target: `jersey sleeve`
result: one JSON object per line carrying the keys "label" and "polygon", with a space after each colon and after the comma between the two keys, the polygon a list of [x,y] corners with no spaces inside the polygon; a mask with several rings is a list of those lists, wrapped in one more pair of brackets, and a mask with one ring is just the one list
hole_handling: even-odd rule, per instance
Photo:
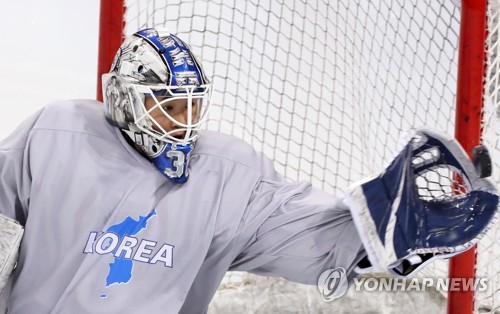
{"label": "jersey sleeve", "polygon": [[240,249],[229,270],[246,271],[266,276],[279,276],[296,282],[308,284],[316,284],[319,276],[324,270],[342,267],[346,270],[350,280],[354,275],[353,270],[357,263],[366,255],[364,251],[349,210],[340,198],[336,198],[329,194],[313,187],[308,183],[288,183],[284,179],[276,180],[276,176],[272,179],[262,179],[255,188],[247,210],[247,214],[244,218],[244,226],[240,235]]}
{"label": "jersey sleeve", "polygon": [[30,156],[28,146],[30,133],[41,112],[41,110],[26,120],[9,136],[0,142],[0,213],[18,221],[23,225],[25,225],[30,198],[31,179],[29,169],[29,162]]}

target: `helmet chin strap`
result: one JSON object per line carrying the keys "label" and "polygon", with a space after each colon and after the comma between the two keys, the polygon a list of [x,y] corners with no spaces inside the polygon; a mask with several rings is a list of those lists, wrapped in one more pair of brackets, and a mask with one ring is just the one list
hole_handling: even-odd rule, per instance
{"label": "helmet chin strap", "polygon": [[176,143],[169,143],[157,140],[151,136],[142,132],[135,132],[127,130],[122,130],[132,141],[138,150],[153,163],[160,172],[172,182],[181,184],[187,182],[189,174],[189,159],[191,153],[194,148],[194,143],[189,143],[184,145]]}

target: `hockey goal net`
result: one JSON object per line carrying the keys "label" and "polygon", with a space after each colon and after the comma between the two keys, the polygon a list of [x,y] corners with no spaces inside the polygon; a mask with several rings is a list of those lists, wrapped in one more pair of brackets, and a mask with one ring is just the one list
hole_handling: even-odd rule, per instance
{"label": "hockey goal net", "polygon": [[[497,1],[442,0],[436,1],[401,0],[330,0],[252,1],[144,0],[102,1],[99,72],[106,72],[122,37],[145,27],[166,27],[191,44],[201,57],[205,68],[215,85],[213,105],[206,128],[232,134],[245,140],[274,160],[277,170],[291,180],[306,180],[330,193],[340,194],[352,183],[376,172],[393,156],[398,138],[403,131],[424,126],[457,137],[469,152],[481,141],[487,146],[494,162],[492,179],[500,185],[500,116],[498,40],[499,9]],[[445,291],[426,293],[408,293],[353,291],[332,304],[325,303],[315,289],[279,280],[243,274],[228,274],[209,308],[211,313],[249,313],[288,312],[292,313],[369,312],[445,312],[447,302],[452,313],[459,308],[470,313],[473,305],[476,312],[500,312],[500,228],[497,224],[479,244],[476,262],[474,251],[454,261],[452,276],[469,276],[475,271],[477,277],[488,278],[488,290],[475,293],[473,304],[471,294],[460,293],[447,301]],[[448,262],[441,262],[429,267],[421,276],[440,278],[448,276]],[[470,46],[479,46],[479,52],[470,52]]]}

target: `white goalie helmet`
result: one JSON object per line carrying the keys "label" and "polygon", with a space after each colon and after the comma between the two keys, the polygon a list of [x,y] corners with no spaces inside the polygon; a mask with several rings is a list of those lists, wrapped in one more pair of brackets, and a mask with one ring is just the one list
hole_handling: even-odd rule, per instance
{"label": "white goalie helmet", "polygon": [[[103,93],[107,119],[114,125],[123,130],[131,139],[156,165],[161,172],[171,180],[178,183],[183,183],[187,180],[189,156],[199,135],[199,130],[209,111],[213,86],[206,76],[200,61],[187,44],[175,35],[160,29],[148,28],[137,32],[125,40],[117,52],[110,71],[102,77]],[[172,108],[179,108],[175,113]]]}

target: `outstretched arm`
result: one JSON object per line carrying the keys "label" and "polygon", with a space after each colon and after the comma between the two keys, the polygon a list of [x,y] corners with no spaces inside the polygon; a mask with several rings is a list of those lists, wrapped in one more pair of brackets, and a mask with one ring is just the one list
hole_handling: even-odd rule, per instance
{"label": "outstretched arm", "polygon": [[279,181],[263,180],[256,188],[245,221],[245,226],[239,239],[252,239],[246,243],[240,243],[241,250],[232,264],[230,270],[248,271],[254,273],[267,276],[279,276],[297,282],[308,284],[316,284],[319,276],[325,270],[340,267],[344,268],[351,279],[354,275],[353,270],[359,260],[366,256],[349,210],[343,203],[342,199],[338,199],[306,183],[288,183],[283,180]]}
{"label": "outstretched arm", "polygon": [[354,269],[367,256],[373,267],[368,269],[375,271],[387,271],[396,276],[408,276],[436,259],[448,258],[469,248],[481,238],[498,213],[498,192],[488,181],[479,177],[468,157],[457,143],[432,132],[419,131],[408,143],[397,157],[380,175],[360,183],[351,188],[346,199],[335,198],[304,183],[291,184],[278,177],[262,180],[256,188],[248,208],[238,245],[239,250],[231,266],[231,270],[242,270],[268,276],[280,276],[301,283],[315,284],[319,275],[325,270],[340,267],[345,269],[349,278],[356,276]]}

